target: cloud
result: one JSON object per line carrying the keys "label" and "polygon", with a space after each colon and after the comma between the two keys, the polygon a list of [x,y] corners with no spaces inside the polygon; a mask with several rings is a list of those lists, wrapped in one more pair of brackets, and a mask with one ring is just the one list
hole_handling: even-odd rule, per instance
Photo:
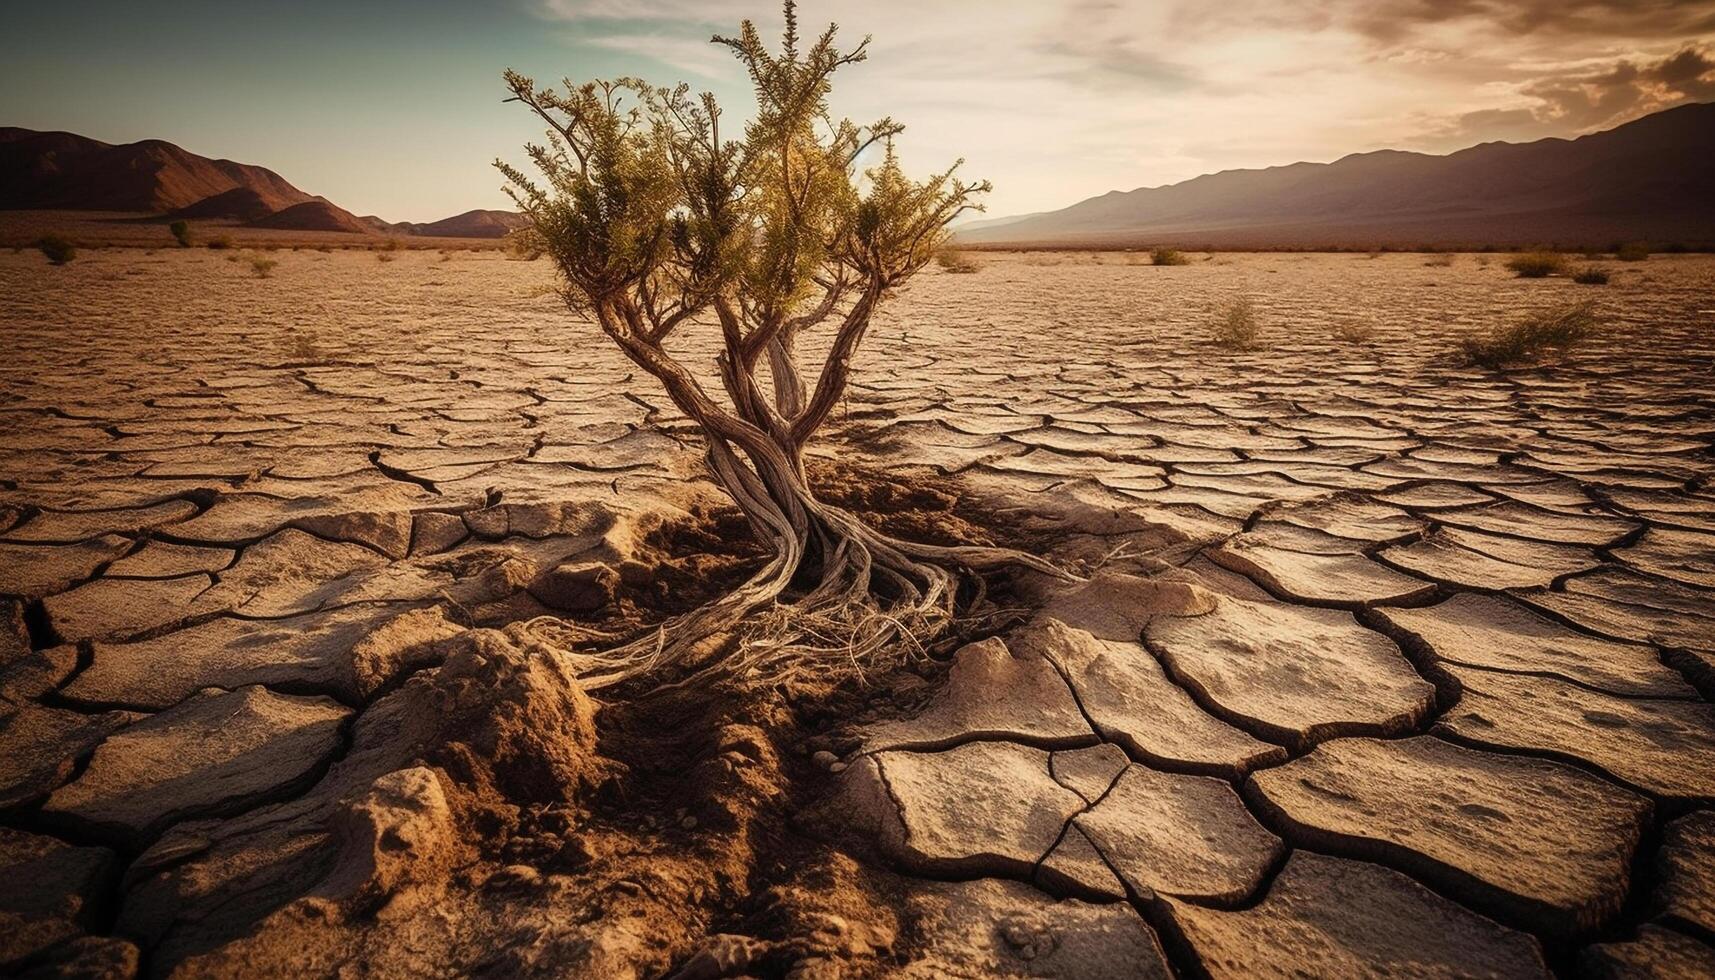
{"label": "cloud", "polygon": [[[858,120],[893,115],[909,125],[901,144],[907,163],[927,169],[964,156],[973,175],[995,180],[994,212],[1001,214],[1055,208],[1105,191],[1174,182],[1217,170],[1336,158],[1355,151],[1403,146],[1441,152],[1492,139],[1523,140],[1588,133],[1688,99],[1715,98],[1710,49],[1715,42],[1715,0],[1223,0],[1001,0],[801,0],[798,20],[805,35],[837,20],[847,46],[873,33],[870,63],[850,70],[835,87],[833,108]],[[743,78],[708,38],[752,17],[766,37],[779,29],[782,17],[772,0],[524,0],[540,18],[562,25],[576,46],[652,59],[728,98],[743,96]]]}

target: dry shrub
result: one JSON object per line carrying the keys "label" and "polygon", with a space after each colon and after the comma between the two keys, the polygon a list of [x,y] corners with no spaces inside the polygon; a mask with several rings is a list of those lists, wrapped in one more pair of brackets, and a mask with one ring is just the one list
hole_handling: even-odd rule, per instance
{"label": "dry shrub", "polygon": [[53,266],[65,265],[74,259],[76,255],[76,247],[67,239],[58,235],[51,234],[42,237],[37,242],[37,247]]}
{"label": "dry shrub", "polygon": [[1449,253],[1433,255],[1424,262],[1425,267],[1435,267],[1442,268],[1454,266],[1456,255]]}
{"label": "dry shrub", "polygon": [[1493,257],[1488,254],[1479,254],[1475,261],[1480,268],[1487,268],[1493,263]]}
{"label": "dry shrub", "polygon": [[936,253],[936,261],[939,267],[945,272],[958,274],[970,274],[978,272],[982,265],[970,254],[945,247]]}
{"label": "dry shrub", "polygon": [[193,242],[188,222],[181,220],[176,220],[169,225],[169,230],[179,246],[187,248],[192,246]]}
{"label": "dry shrub", "polygon": [[1587,285],[1607,285],[1610,280],[1610,275],[1606,270],[1592,265],[1576,270],[1572,275],[1572,279],[1575,283]]}
{"label": "dry shrub", "polygon": [[213,250],[226,250],[233,248],[233,241],[228,235],[216,235],[209,237],[205,244],[206,248]]}
{"label": "dry shrub", "polygon": [[1647,244],[1642,242],[1632,242],[1620,245],[1615,251],[1615,257],[1621,261],[1633,262],[1647,260],[1651,253]]}
{"label": "dry shrub", "polygon": [[1570,304],[1531,314],[1513,323],[1498,327],[1483,336],[1465,337],[1460,344],[1468,364],[1492,369],[1534,359],[1548,350],[1567,350],[1592,336],[1599,329],[1600,321],[1591,302]]}
{"label": "dry shrub", "polygon": [[1177,250],[1163,247],[1152,250],[1150,254],[1152,264],[1158,266],[1177,266],[1189,264],[1189,259]]}
{"label": "dry shrub", "polygon": [[1567,269],[1567,258],[1560,253],[1547,250],[1536,250],[1515,255],[1507,261],[1506,266],[1520,278],[1544,278],[1565,273]]}
{"label": "dry shrub", "polygon": [[271,278],[272,270],[278,266],[278,260],[256,256],[252,256],[249,261],[253,272],[257,278]]}
{"label": "dry shrub", "polygon": [[1336,340],[1349,345],[1357,345],[1368,344],[1374,337],[1374,328],[1369,323],[1355,319],[1342,321],[1335,326],[1333,333]]}
{"label": "dry shrub", "polygon": [[382,262],[390,262],[394,260],[395,256],[391,250],[378,250],[376,253],[377,259]]}
{"label": "dry shrub", "polygon": [[1259,330],[1252,300],[1244,297],[1223,306],[1217,312],[1213,326],[1214,339],[1217,344],[1236,350],[1250,349],[1255,346]]}

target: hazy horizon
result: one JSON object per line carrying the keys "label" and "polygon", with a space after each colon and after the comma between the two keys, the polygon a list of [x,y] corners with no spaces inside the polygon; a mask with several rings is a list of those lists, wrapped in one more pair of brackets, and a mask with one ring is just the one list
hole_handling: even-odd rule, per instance
{"label": "hazy horizon", "polygon": [[[870,62],[845,69],[836,83],[834,109],[861,122],[889,113],[909,126],[902,143],[907,166],[920,174],[964,156],[969,175],[994,180],[989,217],[1056,209],[1104,192],[1165,184],[1220,170],[1322,160],[1384,147],[1442,153],[1480,142],[1581,135],[1680,103],[1715,99],[1715,2],[1412,0],[1228,4],[1216,12],[1185,1],[907,5],[899,0],[810,2],[800,5],[801,31],[809,35],[836,19],[848,46],[873,33]],[[750,15],[766,33],[779,30],[778,5],[730,0],[521,0],[463,5],[448,2],[272,5],[197,1],[164,11],[111,3],[9,10],[1,19],[18,52],[1,71],[0,125],[67,130],[113,143],[159,137],[204,155],[261,165],[355,213],[424,222],[474,208],[508,207],[492,158],[522,159],[520,144],[540,134],[526,113],[502,103],[501,69],[511,66],[543,80],[633,75],[715,91],[733,118],[747,114],[746,78],[725,51],[706,42]]]}

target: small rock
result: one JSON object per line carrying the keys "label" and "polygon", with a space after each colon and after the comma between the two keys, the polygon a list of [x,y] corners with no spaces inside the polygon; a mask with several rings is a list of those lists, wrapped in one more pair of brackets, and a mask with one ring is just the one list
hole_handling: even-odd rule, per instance
{"label": "small rock", "polygon": [[839,762],[838,757],[833,752],[825,750],[819,750],[814,753],[811,758],[812,763],[821,768],[831,770],[832,766]]}

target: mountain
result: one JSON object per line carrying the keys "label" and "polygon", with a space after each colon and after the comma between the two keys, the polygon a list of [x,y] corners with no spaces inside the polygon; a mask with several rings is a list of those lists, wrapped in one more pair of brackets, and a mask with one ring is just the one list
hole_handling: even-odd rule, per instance
{"label": "mountain", "polygon": [[276,211],[260,193],[249,187],[236,187],[230,190],[210,196],[185,207],[170,212],[169,217],[188,219],[236,219],[242,221],[252,221],[266,216]]}
{"label": "mountain", "polygon": [[1630,240],[1708,244],[1715,240],[1715,102],[1663,110],[1608,131],[1572,139],[1545,139],[1521,145],[1494,141],[1443,156],[1392,150],[1350,155],[1332,163],[1301,163],[1258,170],[1225,171],[1166,186],[1105,194],[1062,209],[1008,222],[1001,218],[955,230],[960,243],[1107,246],[1161,244],[1189,247],[1301,246],[1602,244]]}
{"label": "mountain", "polygon": [[518,212],[477,209],[433,222],[416,224],[406,223],[390,227],[394,230],[424,236],[460,238],[499,238],[526,225],[527,219]]}
{"label": "mountain", "polygon": [[299,231],[340,232],[369,235],[374,233],[374,229],[356,216],[322,199],[313,199],[247,222],[247,227]]}
{"label": "mountain", "polygon": [[182,209],[235,189],[248,189],[272,212],[313,199],[267,168],[200,156],[158,139],[115,145],[64,132],[40,132],[12,127],[0,127],[0,209],[66,209],[164,213]]}

